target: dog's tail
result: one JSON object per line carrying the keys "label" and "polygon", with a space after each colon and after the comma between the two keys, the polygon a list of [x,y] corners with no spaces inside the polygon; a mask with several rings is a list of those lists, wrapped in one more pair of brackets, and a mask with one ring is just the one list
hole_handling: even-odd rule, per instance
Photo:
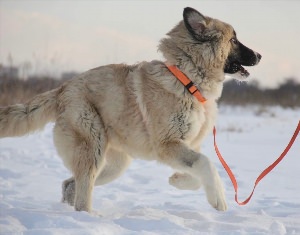
{"label": "dog's tail", "polygon": [[57,106],[57,96],[59,89],[55,89],[36,96],[28,102],[24,104],[18,104],[5,107],[0,107],[0,137],[8,137],[25,135],[25,134],[42,128],[49,122],[56,120]]}

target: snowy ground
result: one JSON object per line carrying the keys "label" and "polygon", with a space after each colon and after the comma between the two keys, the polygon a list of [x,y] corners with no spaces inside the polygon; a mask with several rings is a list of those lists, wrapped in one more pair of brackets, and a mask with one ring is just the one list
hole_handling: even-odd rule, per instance
{"label": "snowy ground", "polygon": [[[218,212],[211,208],[206,201],[203,190],[195,191],[180,191],[168,185],[168,177],[172,174],[172,170],[167,167],[154,162],[134,161],[125,175],[118,180],[108,185],[96,188],[93,195],[93,203],[94,213],[76,212],[70,207],[60,202],[61,194],[61,181],[69,177],[69,173],[63,166],[53,146],[51,129],[53,124],[47,125],[43,132],[20,138],[6,138],[0,140],[0,234],[26,234],[30,235],[75,234],[87,235],[92,234],[134,234],[138,235],[163,234],[264,234],[300,234],[300,135],[296,140],[294,146],[280,165],[259,184],[252,200],[247,206],[239,206],[235,203],[233,188],[227,175],[220,164],[214,151],[212,135],[208,136],[203,146],[203,152],[215,162],[225,185],[229,208],[228,212]],[[278,157],[285,147],[292,135],[300,117],[300,110],[252,107],[248,108],[237,108],[223,107],[220,111],[217,127],[217,139],[220,150],[235,174],[240,187],[239,196],[240,200],[244,200],[251,191],[255,180],[261,171]]]}

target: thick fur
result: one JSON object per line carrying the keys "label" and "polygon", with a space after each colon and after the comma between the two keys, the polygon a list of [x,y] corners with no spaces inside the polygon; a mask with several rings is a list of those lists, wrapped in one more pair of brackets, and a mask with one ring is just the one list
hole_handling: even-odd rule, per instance
{"label": "thick fur", "polygon": [[165,58],[167,64],[176,65],[196,84],[208,101],[204,104],[198,102],[170,72],[164,63],[159,61],[145,62],[134,65],[116,64],[99,67],[86,72],[66,83],[59,88],[37,96],[26,104],[9,106],[0,109],[0,137],[23,135],[43,127],[47,122],[55,121],[54,134],[54,142],[58,152],[67,168],[72,172],[72,177],[63,182],[63,201],[75,206],[76,210],[91,211],[92,192],[94,185],[100,185],[108,183],[120,176],[129,165],[132,158],[141,158],[147,160],[156,160],[172,167],[177,171],[169,180],[170,184],[180,189],[198,190],[203,185],[209,203],[218,210],[223,211],[227,209],[223,186],[217,170],[208,158],[200,152],[200,144],[207,133],[212,130],[216,118],[217,110],[216,100],[220,97],[224,78],[224,68],[230,55],[235,53],[234,45],[230,41],[235,35],[233,28],[229,25],[218,20],[203,16],[194,9],[186,8],[184,12],[184,19],[168,33],[168,37],[161,40],[159,47]]}
{"label": "thick fur", "polygon": [[35,97],[31,100],[25,104],[18,104],[2,108],[0,106],[0,137],[16,136],[20,136],[29,133],[29,132],[43,128],[48,122],[56,121],[56,109],[57,107],[56,102],[58,91],[57,89],[50,91],[46,92]]}

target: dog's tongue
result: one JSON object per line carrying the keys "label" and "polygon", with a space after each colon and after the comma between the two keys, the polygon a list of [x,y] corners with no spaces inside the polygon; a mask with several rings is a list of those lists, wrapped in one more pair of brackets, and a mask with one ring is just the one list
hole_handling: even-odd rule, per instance
{"label": "dog's tongue", "polygon": [[247,77],[251,74],[245,69],[245,68],[240,65],[239,66],[241,75]]}

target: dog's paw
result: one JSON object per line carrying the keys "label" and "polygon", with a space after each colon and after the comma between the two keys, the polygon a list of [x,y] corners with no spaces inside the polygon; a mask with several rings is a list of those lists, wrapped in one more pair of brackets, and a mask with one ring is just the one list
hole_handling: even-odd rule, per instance
{"label": "dog's paw", "polygon": [[221,180],[218,173],[216,171],[216,174],[214,174],[212,181],[210,185],[205,187],[206,194],[208,202],[210,203],[212,207],[219,211],[225,211],[227,210],[227,206],[224,188]]}
{"label": "dog's paw", "polygon": [[195,178],[188,174],[182,173],[175,173],[170,177],[169,178],[169,184],[181,190],[197,190],[201,187],[201,183],[200,180]]}
{"label": "dog's paw", "polygon": [[74,206],[75,192],[75,181],[72,179],[67,179],[69,180],[65,180],[62,185],[62,200],[60,200],[64,203],[67,203],[72,206]]}

